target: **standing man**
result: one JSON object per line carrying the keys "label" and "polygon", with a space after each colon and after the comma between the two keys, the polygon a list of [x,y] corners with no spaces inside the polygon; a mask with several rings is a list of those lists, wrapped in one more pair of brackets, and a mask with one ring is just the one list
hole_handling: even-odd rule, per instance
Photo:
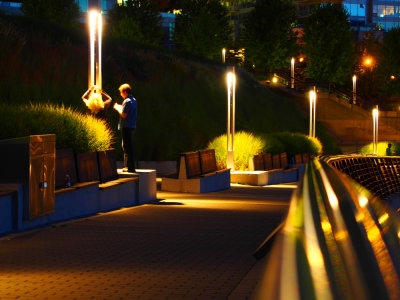
{"label": "standing man", "polygon": [[132,95],[132,90],[130,84],[123,84],[119,87],[120,95],[124,99],[122,105],[115,103],[114,108],[120,115],[118,130],[121,130],[122,134],[122,146],[124,153],[124,171],[135,172],[135,161],[133,144],[134,138],[134,133],[136,128],[137,110],[137,104],[136,100]]}

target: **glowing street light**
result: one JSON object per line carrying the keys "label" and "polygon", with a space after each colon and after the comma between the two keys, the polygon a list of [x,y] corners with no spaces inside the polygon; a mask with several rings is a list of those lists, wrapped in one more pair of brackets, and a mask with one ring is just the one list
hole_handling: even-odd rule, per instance
{"label": "glowing street light", "polygon": [[311,137],[315,137],[315,128],[316,110],[316,93],[315,88],[314,86],[314,90],[310,90],[309,94],[310,108],[310,117],[309,132],[309,136]]}
{"label": "glowing street light", "polygon": [[366,57],[364,60],[364,65],[368,67],[372,67],[373,63],[373,61],[372,57]]}
{"label": "glowing street light", "polygon": [[353,75],[352,80],[353,78],[353,104],[356,104],[356,83],[357,79],[356,75]]}
{"label": "glowing street light", "polygon": [[293,57],[291,60],[291,87],[293,90],[294,86],[294,66],[295,60]]}
{"label": "glowing street light", "polygon": [[233,71],[227,73],[227,131],[227,168],[230,168],[232,172],[235,170],[234,163],[234,146],[235,124],[235,99],[236,77],[233,68]]}
{"label": "glowing street light", "polygon": [[226,54],[226,50],[224,47],[222,50],[222,63],[226,64],[225,63]]}
{"label": "glowing street light", "polygon": [[373,154],[376,155],[377,153],[378,135],[378,119],[379,113],[378,106],[375,106],[377,107],[373,109]]}
{"label": "glowing street light", "polygon": [[102,19],[101,14],[96,11],[91,11],[89,14],[89,36],[90,40],[89,55],[89,80],[88,84],[89,88],[95,85],[100,89],[102,88],[102,76],[101,53],[102,31]]}

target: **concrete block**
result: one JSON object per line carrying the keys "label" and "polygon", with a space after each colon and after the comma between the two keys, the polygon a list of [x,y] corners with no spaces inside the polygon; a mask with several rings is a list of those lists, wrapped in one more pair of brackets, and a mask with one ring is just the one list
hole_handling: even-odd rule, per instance
{"label": "concrete block", "polygon": [[235,172],[231,172],[231,181],[232,183],[236,183],[250,185],[260,186],[268,184],[268,172],[266,171],[233,171]]}
{"label": "concrete block", "polygon": [[139,176],[139,183],[138,200],[138,204],[142,204],[151,202],[156,200],[157,196],[156,195],[157,190],[156,177],[156,170],[146,169],[136,169],[136,172]]}

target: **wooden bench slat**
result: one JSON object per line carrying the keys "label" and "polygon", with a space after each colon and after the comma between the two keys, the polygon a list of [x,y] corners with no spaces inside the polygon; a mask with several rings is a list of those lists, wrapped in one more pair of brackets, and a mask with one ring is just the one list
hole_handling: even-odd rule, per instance
{"label": "wooden bench slat", "polygon": [[109,150],[105,151],[98,151],[97,154],[98,161],[99,173],[100,182],[102,183],[118,179],[118,175],[117,168],[115,152],[114,150]]}
{"label": "wooden bench slat", "polygon": [[77,181],[77,176],[76,169],[74,152],[72,148],[67,149],[56,149],[55,166],[55,187],[58,188],[65,187],[65,179],[66,175],[69,175],[71,185],[74,185]]}
{"label": "wooden bench slat", "polygon": [[99,181],[99,173],[97,160],[97,156],[96,152],[91,152],[87,153],[78,153],[76,156],[77,170],[79,182]]}
{"label": "wooden bench slat", "polygon": [[186,168],[186,172],[187,178],[189,178],[201,175],[200,159],[199,152],[187,152],[185,153],[184,153]]}
{"label": "wooden bench slat", "polygon": [[200,159],[200,166],[201,174],[203,174],[213,172],[217,170],[217,167],[215,155],[215,150],[213,149],[204,149],[206,150],[201,150],[199,151]]}

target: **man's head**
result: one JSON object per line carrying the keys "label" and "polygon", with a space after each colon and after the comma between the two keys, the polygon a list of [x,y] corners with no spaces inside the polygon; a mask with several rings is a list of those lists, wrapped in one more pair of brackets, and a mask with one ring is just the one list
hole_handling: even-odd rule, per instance
{"label": "man's head", "polygon": [[131,95],[132,90],[130,85],[128,84],[123,84],[119,87],[120,95],[124,98],[128,97],[127,96]]}
{"label": "man's head", "polygon": [[390,142],[388,145],[388,148],[391,148],[392,144]]}

